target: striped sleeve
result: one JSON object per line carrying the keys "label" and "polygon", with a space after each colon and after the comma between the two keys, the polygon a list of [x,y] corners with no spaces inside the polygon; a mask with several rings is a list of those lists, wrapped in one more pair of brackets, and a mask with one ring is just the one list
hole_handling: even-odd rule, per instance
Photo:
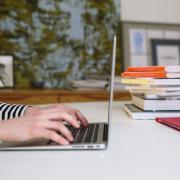
{"label": "striped sleeve", "polygon": [[0,102],[0,120],[6,120],[19,117],[23,116],[25,111],[27,107],[30,107],[26,105],[11,104],[3,103]]}

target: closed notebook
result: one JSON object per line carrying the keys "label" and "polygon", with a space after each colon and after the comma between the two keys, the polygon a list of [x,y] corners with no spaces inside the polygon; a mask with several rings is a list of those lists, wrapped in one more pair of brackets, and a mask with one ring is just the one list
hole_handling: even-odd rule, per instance
{"label": "closed notebook", "polygon": [[165,125],[175,129],[179,131],[180,131],[180,117],[164,117],[166,118],[161,117],[157,117],[156,120],[158,122]]}
{"label": "closed notebook", "polygon": [[126,78],[130,77],[134,78],[141,77],[160,78],[180,78],[180,73],[168,73],[163,71],[151,72],[132,72],[126,71],[122,73],[121,76],[124,77],[128,77]]}

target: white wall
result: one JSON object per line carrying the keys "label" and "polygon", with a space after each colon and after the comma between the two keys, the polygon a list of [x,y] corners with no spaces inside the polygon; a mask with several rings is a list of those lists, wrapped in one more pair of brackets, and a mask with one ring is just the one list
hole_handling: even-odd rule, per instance
{"label": "white wall", "polygon": [[133,21],[140,22],[167,23],[171,23],[180,24],[180,0],[120,0],[121,2],[121,19],[124,21]]}

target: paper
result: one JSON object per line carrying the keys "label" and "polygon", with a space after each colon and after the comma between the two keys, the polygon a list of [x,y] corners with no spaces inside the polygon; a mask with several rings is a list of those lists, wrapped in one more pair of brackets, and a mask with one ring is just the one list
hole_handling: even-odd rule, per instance
{"label": "paper", "polygon": [[165,39],[180,39],[180,32],[176,31],[165,31],[164,35],[165,33]]}
{"label": "paper", "polygon": [[145,55],[132,55],[130,58],[130,65],[133,66],[147,66],[148,64],[148,57]]}
{"label": "paper", "polygon": [[163,37],[163,31],[161,30],[148,30],[147,33],[148,38],[155,38],[162,39]]}
{"label": "paper", "polygon": [[157,65],[170,66],[175,66],[180,65],[180,61],[179,48],[178,46],[174,46],[172,45],[166,46],[158,45],[157,48]]}
{"label": "paper", "polygon": [[146,31],[142,29],[131,29],[129,30],[130,36],[130,48],[131,54],[146,54],[147,52],[146,37]]}
{"label": "paper", "polygon": [[9,55],[0,55],[0,87],[13,87],[14,82],[13,65],[13,56]]}

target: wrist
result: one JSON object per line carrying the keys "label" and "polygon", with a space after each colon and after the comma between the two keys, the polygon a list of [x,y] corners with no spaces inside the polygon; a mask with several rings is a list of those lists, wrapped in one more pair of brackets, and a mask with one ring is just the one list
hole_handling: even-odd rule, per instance
{"label": "wrist", "polygon": [[24,115],[30,115],[35,114],[38,110],[38,108],[34,107],[27,107],[25,111],[24,110]]}

